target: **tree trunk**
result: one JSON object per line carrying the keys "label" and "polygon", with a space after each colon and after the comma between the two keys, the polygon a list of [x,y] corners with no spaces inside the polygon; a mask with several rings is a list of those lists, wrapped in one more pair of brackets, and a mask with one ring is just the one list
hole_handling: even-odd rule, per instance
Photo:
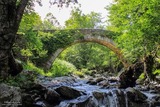
{"label": "tree trunk", "polygon": [[22,66],[19,65],[15,60],[12,54],[11,50],[15,40],[15,36],[17,31],[19,27],[19,24],[23,14],[24,9],[27,4],[28,0],[21,0],[18,5],[17,3],[16,5],[17,1],[18,0],[0,0],[0,75],[3,79],[4,78],[8,77],[9,74],[14,75],[15,75],[22,70]]}
{"label": "tree trunk", "polygon": [[120,86],[118,87],[122,88],[133,87],[136,85],[136,81],[139,77],[141,74],[142,72],[143,74],[143,62],[136,62],[136,63],[132,65],[129,67],[127,68],[129,69],[125,69],[119,76]]}
{"label": "tree trunk", "polygon": [[154,57],[151,55],[149,55],[145,57],[144,60],[144,73],[149,81],[154,80],[154,74],[153,76],[152,71],[154,63]]}
{"label": "tree trunk", "polygon": [[144,72],[147,77],[148,80],[148,77],[150,81],[150,79],[153,80],[154,80],[154,74],[153,76],[152,71],[154,63],[154,57],[151,55],[149,55],[145,57],[143,62],[137,62],[129,67],[129,68],[122,72],[119,77],[120,81],[120,88],[134,87],[136,85],[136,81],[139,77],[141,74],[142,73]]}

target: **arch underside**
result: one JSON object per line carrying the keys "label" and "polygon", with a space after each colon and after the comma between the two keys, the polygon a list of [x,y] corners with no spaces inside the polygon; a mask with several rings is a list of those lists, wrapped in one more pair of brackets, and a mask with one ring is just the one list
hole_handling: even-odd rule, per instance
{"label": "arch underside", "polygon": [[89,42],[97,43],[106,47],[113,51],[118,57],[124,66],[124,67],[128,67],[129,64],[127,62],[124,58],[122,53],[120,49],[118,48],[117,47],[114,42],[110,39],[105,37],[105,38],[100,37],[96,38],[98,37],[93,37],[89,36],[88,38],[88,36],[84,36],[84,37],[85,38],[76,40],[68,46],[65,46],[67,47],[57,49],[57,51],[51,55],[51,56],[45,65],[46,70],[50,69],[52,65],[52,64],[62,51],[66,49],[66,48],[70,46],[78,43]]}

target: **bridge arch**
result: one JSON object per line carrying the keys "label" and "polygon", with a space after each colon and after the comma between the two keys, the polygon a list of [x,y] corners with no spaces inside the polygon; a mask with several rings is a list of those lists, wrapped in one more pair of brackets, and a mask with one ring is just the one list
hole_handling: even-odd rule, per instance
{"label": "bridge arch", "polygon": [[[45,70],[49,70],[51,68],[52,64],[62,51],[66,49],[66,48],[70,46],[78,43],[89,42],[97,43],[106,47],[113,51],[118,57],[120,61],[121,61],[124,66],[124,67],[128,67],[129,64],[128,64],[123,55],[121,50],[117,47],[116,43],[114,43],[114,41],[110,38],[108,36],[106,32],[106,30],[96,29],[79,29],[77,30],[83,34],[83,36],[82,37],[74,39],[74,41],[68,45],[67,45],[63,47],[59,48],[49,56],[48,60],[44,63],[43,64],[43,68],[45,68]],[[56,32],[54,31],[46,31],[49,32]]]}

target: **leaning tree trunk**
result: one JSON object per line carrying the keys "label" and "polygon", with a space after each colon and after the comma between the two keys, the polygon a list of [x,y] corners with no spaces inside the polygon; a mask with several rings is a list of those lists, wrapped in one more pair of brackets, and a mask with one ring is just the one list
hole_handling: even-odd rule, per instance
{"label": "leaning tree trunk", "polygon": [[118,87],[122,88],[133,87],[136,85],[136,81],[139,77],[142,72],[143,74],[143,62],[136,62],[136,63],[132,65],[123,71],[119,76],[120,86]]}
{"label": "leaning tree trunk", "polygon": [[17,0],[0,0],[0,75],[3,79],[4,78],[8,77],[9,74],[15,75],[21,71],[22,70],[22,66],[16,62],[12,54],[12,47],[14,43],[15,39],[15,36],[19,26],[19,24],[23,14],[25,6],[27,5],[28,0],[21,0],[18,5],[17,2]]}
{"label": "leaning tree trunk", "polygon": [[148,78],[152,80],[154,79],[154,74],[153,76],[152,71],[154,63],[154,57],[151,55],[146,56],[144,59],[145,60],[141,62],[137,62],[129,67],[128,69],[124,69],[126,70],[124,71],[119,75],[120,83],[120,88],[134,87],[136,85],[136,81],[139,77],[141,74],[142,73],[144,72],[147,77]]}

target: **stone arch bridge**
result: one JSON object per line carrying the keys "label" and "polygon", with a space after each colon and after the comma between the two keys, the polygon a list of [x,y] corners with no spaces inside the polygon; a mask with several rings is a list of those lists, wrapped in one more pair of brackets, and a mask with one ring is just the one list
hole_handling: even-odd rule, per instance
{"label": "stone arch bridge", "polygon": [[[56,49],[55,50],[55,51],[49,54],[47,60],[45,58],[45,62],[42,62],[44,63],[40,65],[46,70],[50,69],[52,65],[52,64],[59,54],[69,46],[77,43],[88,42],[94,42],[99,44],[105,46],[111,50],[117,55],[119,59],[122,63],[125,66],[123,67],[128,67],[129,63],[128,65],[127,61],[124,59],[122,51],[119,49],[112,39],[114,37],[110,36],[113,34],[109,31],[100,29],[73,29],[69,31],[72,31],[72,34],[71,35],[67,35],[67,36],[64,42],[61,42],[65,44],[64,45]],[[46,30],[42,31],[48,33],[53,34],[58,31],[61,32],[66,31],[68,30]],[[74,33],[77,33],[77,35],[74,35]],[[57,38],[53,38],[53,39],[57,39],[58,40]]]}

